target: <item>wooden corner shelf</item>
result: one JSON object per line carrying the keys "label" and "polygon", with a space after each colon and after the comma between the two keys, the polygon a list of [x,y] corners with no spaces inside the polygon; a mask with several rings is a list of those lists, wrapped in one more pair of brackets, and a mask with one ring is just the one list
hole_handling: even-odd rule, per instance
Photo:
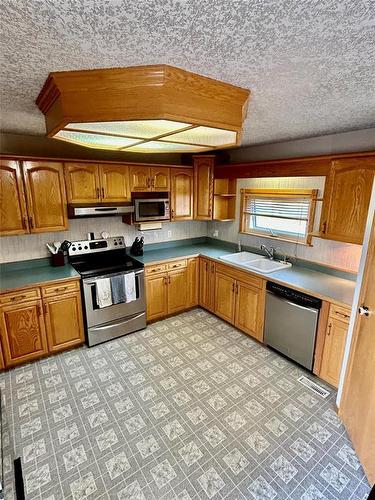
{"label": "wooden corner shelf", "polygon": [[231,221],[235,220],[236,202],[236,195],[237,179],[214,179],[214,201],[213,220],[220,221]]}

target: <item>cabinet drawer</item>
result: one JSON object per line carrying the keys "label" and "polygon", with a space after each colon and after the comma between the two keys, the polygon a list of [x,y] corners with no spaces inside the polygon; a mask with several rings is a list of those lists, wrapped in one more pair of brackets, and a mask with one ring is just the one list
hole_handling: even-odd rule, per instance
{"label": "cabinet drawer", "polygon": [[153,265],[145,267],[145,276],[157,274],[163,272],[164,272],[167,270],[167,266],[164,262],[164,264]]}
{"label": "cabinet drawer", "polygon": [[40,292],[38,288],[22,290],[16,292],[8,293],[9,294],[0,295],[0,304],[4,305],[5,304],[13,304],[26,301],[40,298]]}
{"label": "cabinet drawer", "polygon": [[246,271],[239,270],[236,268],[222,264],[216,264],[216,271],[227,275],[237,280],[239,280],[247,284],[258,288],[262,288],[265,280],[250,273]]}
{"label": "cabinet drawer", "polygon": [[167,268],[168,270],[172,270],[176,269],[183,268],[187,267],[187,260],[185,259],[183,260],[181,260],[167,263]]}
{"label": "cabinet drawer", "polygon": [[80,288],[78,279],[75,281],[67,282],[63,282],[52,284],[47,286],[41,287],[42,291],[42,295],[43,297],[47,297],[52,296],[57,294],[73,292],[79,291]]}
{"label": "cabinet drawer", "polygon": [[331,304],[330,308],[330,312],[329,314],[331,318],[338,319],[347,323],[349,323],[350,317],[350,310],[344,307],[332,304]]}

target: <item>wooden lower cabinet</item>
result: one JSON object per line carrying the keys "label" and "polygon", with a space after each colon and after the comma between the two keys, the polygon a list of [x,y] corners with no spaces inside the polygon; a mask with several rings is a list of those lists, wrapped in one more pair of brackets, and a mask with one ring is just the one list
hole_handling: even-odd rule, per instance
{"label": "wooden lower cabinet", "polygon": [[187,272],[186,268],[181,270],[171,271],[168,272],[168,314],[173,314],[181,311],[187,308]]}
{"label": "wooden lower cabinet", "polygon": [[348,311],[346,319],[343,315],[341,319],[337,319],[337,314],[343,314],[343,308],[339,309],[331,304],[324,344],[320,371],[319,376],[326,381],[335,387],[338,387],[344,353],[348,328],[348,324],[350,315],[350,311]]}
{"label": "wooden lower cabinet", "polygon": [[236,281],[232,278],[225,274],[217,272],[215,278],[215,314],[227,321],[234,324],[235,302],[235,289]]}
{"label": "wooden lower cabinet", "polygon": [[150,275],[146,277],[146,293],[147,315],[147,320],[150,321],[160,318],[168,314],[168,300],[167,291],[168,279],[168,275],[166,272],[161,274],[155,275]]}
{"label": "wooden lower cabinet", "polygon": [[1,336],[5,365],[7,367],[31,361],[48,353],[48,347],[43,313],[42,302],[40,299],[12,305],[6,305],[1,308]]}
{"label": "wooden lower cabinet", "polygon": [[258,340],[263,342],[263,325],[265,301],[265,293],[264,282],[258,280],[259,287],[252,284],[252,278],[249,277],[249,282],[243,281],[229,275],[229,273],[235,274],[235,272],[228,270],[228,274],[219,270],[226,267],[220,264],[216,270],[215,281],[215,307],[214,312],[217,315]]}
{"label": "wooden lower cabinet", "polygon": [[[84,343],[84,328],[83,324],[81,300],[78,281],[74,280],[47,284],[40,288],[33,288],[0,295],[1,315],[0,334],[5,368],[34,360],[48,354],[69,348]],[[66,289],[69,293],[60,293]],[[56,290],[54,294],[50,290]],[[71,292],[72,289],[77,291]]]}
{"label": "wooden lower cabinet", "polygon": [[54,296],[44,299],[44,309],[47,333],[49,352],[57,352],[83,343],[84,339],[84,329],[83,324],[81,300],[79,292]]}
{"label": "wooden lower cabinet", "polygon": [[215,263],[208,259],[204,258],[199,258],[199,305],[213,312],[215,307]]}
{"label": "wooden lower cabinet", "polygon": [[198,305],[199,297],[199,259],[195,257],[187,260],[187,281],[188,285],[187,288],[187,292],[186,307],[190,308]]}
{"label": "wooden lower cabinet", "polygon": [[177,313],[195,306],[198,304],[198,291],[199,279],[198,258],[192,258],[152,265],[146,267],[146,294],[147,316],[147,321],[153,321],[171,314]]}
{"label": "wooden lower cabinet", "polygon": [[265,291],[254,287],[244,282],[238,281],[236,285],[236,297],[235,320],[235,326],[241,330],[249,334],[261,342],[263,341],[263,329],[265,305]]}

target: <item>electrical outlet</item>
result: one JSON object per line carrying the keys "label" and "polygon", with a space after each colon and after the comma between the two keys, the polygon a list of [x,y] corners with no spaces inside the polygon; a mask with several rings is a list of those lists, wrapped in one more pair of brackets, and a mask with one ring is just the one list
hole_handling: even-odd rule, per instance
{"label": "electrical outlet", "polygon": [[214,237],[218,238],[219,236],[219,231],[218,230],[214,230],[213,233],[213,237]]}
{"label": "electrical outlet", "polygon": [[171,238],[172,236],[172,231],[170,230],[168,230],[167,235],[168,238]]}

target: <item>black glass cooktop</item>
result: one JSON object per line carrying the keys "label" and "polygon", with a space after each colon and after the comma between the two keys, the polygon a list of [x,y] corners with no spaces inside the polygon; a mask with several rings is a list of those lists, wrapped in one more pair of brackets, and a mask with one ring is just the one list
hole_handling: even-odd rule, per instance
{"label": "black glass cooktop", "polygon": [[134,271],[144,268],[143,264],[126,254],[124,250],[114,250],[112,251],[102,252],[93,254],[71,257],[70,262],[71,264],[78,273],[85,277],[91,277],[121,272]]}

